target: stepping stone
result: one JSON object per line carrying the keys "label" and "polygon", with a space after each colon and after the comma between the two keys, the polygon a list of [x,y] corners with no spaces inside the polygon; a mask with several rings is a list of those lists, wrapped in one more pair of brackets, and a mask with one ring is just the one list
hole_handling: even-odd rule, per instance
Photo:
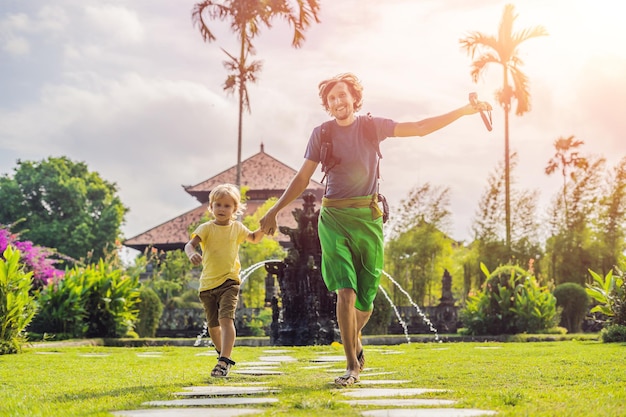
{"label": "stepping stone", "polygon": [[395,371],[381,372],[374,372],[370,373],[368,372],[368,368],[365,368],[363,372],[361,372],[360,376],[363,377],[368,377],[384,375],[388,375],[396,373]]}
{"label": "stepping stone", "polygon": [[244,367],[239,367],[239,370],[254,371],[274,371],[278,369],[278,367],[274,366],[254,366],[250,367],[242,366]]}
{"label": "stepping stone", "polygon": [[273,350],[265,350],[262,352],[269,354],[282,354],[291,352],[290,350],[284,349],[277,349]]}
{"label": "stepping stone", "polygon": [[265,362],[292,362],[296,361],[296,359],[290,356],[281,356],[277,355],[275,356],[261,356],[258,360]]}
{"label": "stepping stone", "polygon": [[228,386],[194,386],[190,387],[184,387],[183,389],[188,391],[174,393],[174,395],[191,397],[212,396],[226,396],[275,393],[280,390],[264,387]]}
{"label": "stepping stone", "polygon": [[33,353],[43,355],[52,355],[61,354],[61,352],[45,351],[36,351]]}
{"label": "stepping stone", "polygon": [[167,409],[152,409],[130,410],[116,411],[110,412],[114,415],[122,417],[233,417],[246,416],[263,413],[263,410],[259,409],[229,408],[169,408]]}
{"label": "stepping stone", "polygon": [[486,410],[470,409],[442,408],[433,408],[429,409],[384,409],[365,411],[361,413],[364,417],[477,417],[481,416],[496,415],[495,411]]}
{"label": "stepping stone", "polygon": [[284,373],[280,371],[268,370],[243,369],[239,369],[237,370],[232,370],[231,373],[242,375],[262,376],[269,375],[283,375]]}
{"label": "stepping stone", "polygon": [[341,362],[346,360],[345,356],[334,356],[328,355],[330,356],[324,356],[311,359],[310,362]]}
{"label": "stepping stone", "polygon": [[363,389],[355,389],[357,390],[350,389],[341,392],[346,396],[363,398],[372,397],[382,397],[405,396],[413,396],[422,395],[426,393],[441,392],[447,392],[447,390],[437,389],[408,388],[389,389],[378,388],[367,388]]}
{"label": "stepping stone", "polygon": [[488,350],[493,349],[502,349],[502,346],[478,346],[474,348],[477,349]]}
{"label": "stepping stone", "polygon": [[383,385],[402,384],[411,382],[411,380],[377,380],[361,379],[359,383],[357,384],[364,385]]}
{"label": "stepping stone", "polygon": [[144,406],[157,406],[192,407],[223,406],[245,405],[254,404],[265,404],[278,402],[278,399],[274,398],[262,398],[254,397],[250,398],[242,397],[228,397],[224,398],[205,398],[183,399],[175,400],[151,401],[143,403]]}
{"label": "stepping stone", "polygon": [[257,362],[237,362],[237,366],[250,366],[255,367],[253,366],[273,367],[271,366],[276,367],[280,365],[280,362],[269,362],[265,361],[263,362],[259,361]]}
{"label": "stepping stone", "polygon": [[94,353],[92,354],[81,354],[78,356],[85,357],[91,357],[89,358],[98,357],[107,357],[111,355],[107,353]]}
{"label": "stepping stone", "polygon": [[340,401],[355,406],[365,405],[380,406],[393,406],[397,407],[414,406],[432,406],[451,405],[455,403],[455,401],[438,399],[420,399],[415,398],[411,399],[380,399],[358,400],[354,400]]}

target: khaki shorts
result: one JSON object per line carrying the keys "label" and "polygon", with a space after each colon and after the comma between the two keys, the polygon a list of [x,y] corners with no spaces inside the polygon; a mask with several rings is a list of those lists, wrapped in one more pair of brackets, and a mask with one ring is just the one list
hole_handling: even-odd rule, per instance
{"label": "khaki shorts", "polygon": [[229,279],[219,286],[213,289],[200,292],[199,297],[203,305],[209,329],[220,325],[218,320],[224,318],[234,319],[237,305],[240,286],[236,281]]}

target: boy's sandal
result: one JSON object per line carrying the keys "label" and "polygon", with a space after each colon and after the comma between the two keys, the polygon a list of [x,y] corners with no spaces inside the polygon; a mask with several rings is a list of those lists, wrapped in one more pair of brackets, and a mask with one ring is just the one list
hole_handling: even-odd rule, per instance
{"label": "boy's sandal", "polygon": [[350,374],[348,373],[344,375],[339,377],[337,377],[334,381],[336,385],[344,387],[354,385],[354,384],[359,382],[360,381],[358,376],[356,375]]}
{"label": "boy's sandal", "polygon": [[[225,357],[218,358],[218,362],[215,366],[211,372],[211,377],[225,377],[227,376],[232,365],[235,365],[235,361]],[[226,364],[227,365],[223,365],[222,362]]]}
{"label": "boy's sandal", "polygon": [[360,371],[363,371],[365,364],[365,360],[364,351],[362,348],[361,350],[357,356],[357,358],[359,365]]}

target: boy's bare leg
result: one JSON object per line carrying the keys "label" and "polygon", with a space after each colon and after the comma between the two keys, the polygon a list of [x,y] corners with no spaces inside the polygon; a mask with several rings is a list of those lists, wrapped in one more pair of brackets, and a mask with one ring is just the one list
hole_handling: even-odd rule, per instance
{"label": "boy's bare leg", "polygon": [[221,318],[219,319],[221,331],[221,345],[222,349],[220,349],[222,357],[231,358],[233,348],[235,343],[236,335],[236,330],[234,324],[234,320],[229,318]]}
{"label": "boy's bare leg", "polygon": [[220,325],[215,327],[209,327],[208,329],[209,335],[214,346],[216,350],[216,351],[221,352],[222,350],[222,336],[221,329]]}

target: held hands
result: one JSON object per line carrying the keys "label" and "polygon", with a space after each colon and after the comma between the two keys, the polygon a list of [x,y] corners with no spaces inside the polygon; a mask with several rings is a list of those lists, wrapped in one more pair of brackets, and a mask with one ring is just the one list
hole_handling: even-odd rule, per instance
{"label": "held hands", "polygon": [[277,228],[276,215],[272,214],[272,212],[268,211],[265,216],[260,219],[260,228],[262,232],[269,236],[273,235]]}

